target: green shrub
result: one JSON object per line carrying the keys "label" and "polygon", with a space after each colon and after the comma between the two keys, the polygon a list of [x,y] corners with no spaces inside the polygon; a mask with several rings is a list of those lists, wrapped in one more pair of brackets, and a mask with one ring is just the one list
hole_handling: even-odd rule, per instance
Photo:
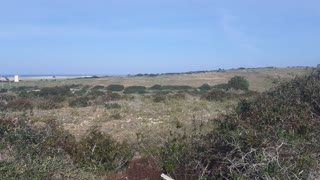
{"label": "green shrub", "polygon": [[159,93],[155,94],[152,98],[153,102],[160,103],[158,102],[163,102],[167,99],[166,95],[161,93]]}
{"label": "green shrub", "polygon": [[95,99],[102,96],[105,96],[107,94],[105,92],[98,90],[92,90],[86,95],[88,96],[92,99]]}
{"label": "green shrub", "polygon": [[124,93],[127,94],[135,94],[133,93],[144,94],[146,91],[146,87],[142,86],[128,86],[130,87],[127,87],[124,89]]}
{"label": "green shrub", "polygon": [[101,85],[99,85],[92,87],[91,91],[92,90],[103,90],[105,87]]}
{"label": "green shrub", "polygon": [[213,90],[207,93],[202,95],[201,98],[201,99],[205,99],[209,101],[223,101],[225,97],[226,98],[227,97],[227,93],[221,90],[215,89],[213,89]]}
{"label": "green shrub", "polygon": [[40,97],[58,96],[65,96],[70,95],[71,91],[70,93],[70,88],[68,86],[64,86],[58,87],[58,86],[56,87],[48,87],[42,88],[39,92],[35,93]]}
{"label": "green shrub", "polygon": [[40,100],[36,105],[37,108],[40,109],[47,110],[60,108],[60,105],[56,102],[52,101],[54,100],[48,99],[42,99],[44,100]]}
{"label": "green shrub", "polygon": [[184,85],[164,85],[166,86],[162,86],[162,90],[189,90],[193,89],[193,87]]}
{"label": "green shrub", "polygon": [[238,76],[234,76],[236,77],[231,78],[228,82],[229,87],[237,90],[241,90],[248,91],[249,89],[249,83],[244,77]]}
{"label": "green shrub", "polygon": [[34,106],[32,102],[28,99],[19,98],[8,102],[7,107],[9,110],[16,111],[21,111],[30,110],[34,108]]}
{"label": "green shrub", "polygon": [[122,96],[121,95],[117,93],[113,93],[109,91],[108,92],[106,97],[106,101],[116,101],[121,100]]}
{"label": "green shrub", "polygon": [[152,86],[148,89],[153,90],[162,90],[162,86],[157,84]]}
{"label": "green shrub", "polygon": [[211,88],[209,84],[206,83],[202,85],[199,87],[200,90],[205,91],[212,89]]}
{"label": "green shrub", "polygon": [[107,85],[107,90],[110,91],[123,91],[124,90],[124,86],[122,85],[116,84],[112,84],[108,86]]}
{"label": "green shrub", "polygon": [[112,171],[118,171],[127,165],[128,161],[132,159],[133,155],[127,143],[123,142],[124,143],[119,143],[112,139],[111,135],[104,134],[97,129],[97,127],[89,129],[85,137],[80,140],[77,144],[77,148],[72,156],[75,162],[88,167],[94,170],[99,172],[99,171],[104,173]]}
{"label": "green shrub", "polygon": [[8,89],[0,89],[0,93],[7,93],[8,91]]}
{"label": "green shrub", "polygon": [[65,131],[59,123],[51,119],[43,122],[44,124],[43,129],[35,128],[35,124],[30,124],[30,118],[22,116],[15,119],[7,117],[0,117],[0,150],[1,154],[0,169],[1,179],[83,179],[91,179],[96,177],[75,166],[67,152],[67,151],[71,152],[75,145],[75,138]]}
{"label": "green shrub", "polygon": [[89,98],[87,97],[79,97],[74,99],[69,101],[69,106],[72,107],[86,107],[90,105],[89,100]]}

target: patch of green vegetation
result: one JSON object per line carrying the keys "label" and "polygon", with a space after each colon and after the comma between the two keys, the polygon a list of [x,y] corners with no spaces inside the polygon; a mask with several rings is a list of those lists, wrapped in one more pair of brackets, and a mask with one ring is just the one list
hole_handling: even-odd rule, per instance
{"label": "patch of green vegetation", "polygon": [[101,175],[120,170],[127,165],[133,154],[127,143],[118,143],[109,135],[101,133],[97,128],[91,128],[84,137],[77,142],[73,136],[63,129],[62,124],[51,118],[47,119],[39,118],[35,119],[31,119],[27,116],[22,116],[18,118],[12,118],[5,116],[0,116],[0,152],[1,154],[0,169],[1,178],[6,179],[92,179],[96,179]]}
{"label": "patch of green vegetation", "polygon": [[236,77],[231,78],[228,82],[229,87],[234,89],[237,90],[241,90],[248,91],[249,89],[249,83],[244,77],[238,76],[234,76]]}
{"label": "patch of green vegetation", "polygon": [[142,86],[130,86],[125,88],[123,93],[126,94],[133,94],[135,93],[140,94],[144,94],[146,91],[146,87]]}
{"label": "patch of green vegetation", "polygon": [[206,83],[202,85],[197,89],[200,89],[202,91],[207,91],[211,89],[210,85]]}
{"label": "patch of green vegetation", "polygon": [[108,86],[107,85],[107,90],[110,91],[123,91],[124,90],[124,86],[119,84],[112,84]]}
{"label": "patch of green vegetation", "polygon": [[1,117],[0,124],[0,150],[1,154],[0,169],[1,179],[59,179],[81,179],[96,178],[96,176],[76,167],[67,154],[67,153],[73,146],[75,142],[74,138],[69,134],[63,130],[60,124],[53,120],[47,121],[42,128],[36,128],[36,124],[31,124],[28,118],[24,117],[20,117],[19,119],[14,119],[6,117]]}
{"label": "patch of green vegetation", "polygon": [[92,90],[103,90],[105,87],[101,85],[97,85],[97,86],[92,87]]}
{"label": "patch of green vegetation", "polygon": [[89,98],[87,97],[78,97],[69,101],[69,106],[72,107],[86,107],[90,105]]}
{"label": "patch of green vegetation", "polygon": [[133,154],[129,146],[126,142],[119,143],[112,139],[111,135],[104,134],[97,129],[97,127],[92,127],[87,133],[85,137],[80,140],[77,144],[76,148],[72,154],[72,157],[74,161],[96,172],[106,174],[106,172],[112,172],[120,170],[128,164],[128,161],[132,159]]}

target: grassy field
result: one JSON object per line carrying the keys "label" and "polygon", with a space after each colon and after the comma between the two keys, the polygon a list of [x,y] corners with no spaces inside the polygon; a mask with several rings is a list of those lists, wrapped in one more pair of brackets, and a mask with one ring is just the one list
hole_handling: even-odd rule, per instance
{"label": "grassy field", "polygon": [[[46,110],[34,110],[34,117],[50,116],[60,120],[65,124],[65,128],[77,137],[81,136],[91,126],[98,125],[102,131],[112,134],[117,139],[134,138],[136,133],[152,128],[157,131],[174,127],[177,122],[182,125],[190,123],[194,116],[205,121],[214,118],[218,114],[224,113],[238,102],[235,99],[222,102],[211,101],[203,101],[196,97],[188,96],[184,99],[177,100],[175,99],[159,103],[155,103],[145,95],[134,95],[134,100],[129,101],[123,100],[118,101],[122,108],[114,110],[110,110],[101,105],[94,104],[89,107],[74,108],[70,107],[64,107],[60,109]],[[229,79],[235,76],[243,76],[249,81],[251,90],[262,92],[275,86],[282,81],[287,81],[297,76],[305,74],[311,70],[307,68],[263,68],[259,69],[242,69],[228,70],[224,72],[213,72],[192,74],[170,75],[163,75],[155,77],[112,77],[90,78],[91,79],[73,77],[67,78],[68,77],[59,78],[55,80],[50,77],[40,79],[40,77],[22,79],[23,81],[18,83],[12,84],[17,87],[26,86],[50,87],[77,84],[93,86],[99,85],[104,86],[112,84],[121,84],[125,86],[131,86],[136,85],[150,87],[156,84],[163,85],[186,85],[198,87],[207,82],[211,86],[223,83],[227,83]],[[113,115],[120,115],[114,119]]]}

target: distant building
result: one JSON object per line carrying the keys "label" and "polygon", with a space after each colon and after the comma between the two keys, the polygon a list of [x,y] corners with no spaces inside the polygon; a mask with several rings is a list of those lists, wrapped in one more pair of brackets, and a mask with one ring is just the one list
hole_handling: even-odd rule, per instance
{"label": "distant building", "polygon": [[19,77],[20,76],[16,75],[14,77],[14,82],[19,82]]}

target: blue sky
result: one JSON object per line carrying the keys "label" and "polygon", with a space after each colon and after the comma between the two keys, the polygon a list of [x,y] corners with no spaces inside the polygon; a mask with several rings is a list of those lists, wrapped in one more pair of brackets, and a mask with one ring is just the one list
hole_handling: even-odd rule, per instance
{"label": "blue sky", "polygon": [[270,0],[266,1],[252,0],[117,0],[1,0],[0,7],[0,74],[122,74],[172,72],[226,68],[276,66],[280,67],[293,66],[315,66],[320,63],[320,0]]}

